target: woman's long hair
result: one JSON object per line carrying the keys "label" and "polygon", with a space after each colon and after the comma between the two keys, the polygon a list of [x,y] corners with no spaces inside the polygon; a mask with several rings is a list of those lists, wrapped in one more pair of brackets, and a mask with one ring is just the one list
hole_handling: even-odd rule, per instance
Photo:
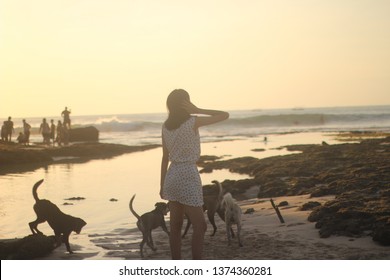
{"label": "woman's long hair", "polygon": [[174,89],[169,95],[166,102],[169,113],[167,120],[165,122],[165,127],[169,130],[173,130],[179,128],[182,123],[183,123],[190,118],[190,114],[185,110],[182,108],[182,104],[184,100],[190,100],[189,93],[182,89]]}

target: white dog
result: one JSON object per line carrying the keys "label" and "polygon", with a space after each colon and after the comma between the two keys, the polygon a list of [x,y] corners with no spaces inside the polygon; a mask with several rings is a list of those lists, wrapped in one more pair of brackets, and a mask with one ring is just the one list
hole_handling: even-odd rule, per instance
{"label": "white dog", "polygon": [[241,208],[237,205],[231,194],[232,193],[226,193],[223,198],[222,203],[221,205],[225,212],[225,217],[226,229],[228,241],[228,245],[232,244],[231,243],[231,237],[232,227],[231,229],[232,224],[236,224],[237,226],[237,236],[240,248],[241,246],[242,248],[241,235],[240,237],[241,229],[241,218],[242,212]]}

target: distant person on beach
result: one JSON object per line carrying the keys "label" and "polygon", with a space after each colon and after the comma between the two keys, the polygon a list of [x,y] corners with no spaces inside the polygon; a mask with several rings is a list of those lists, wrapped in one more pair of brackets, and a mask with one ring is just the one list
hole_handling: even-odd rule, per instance
{"label": "distant person on beach", "polygon": [[57,134],[56,139],[57,144],[60,146],[62,145],[62,139],[63,129],[62,122],[60,121],[58,121],[56,130]]}
{"label": "distant person on beach", "polygon": [[[230,116],[227,112],[214,110],[201,109],[192,104],[188,93],[182,89],[176,89],[170,93],[167,99],[167,106],[169,113],[167,120],[164,123],[162,129],[162,138],[163,152],[161,166],[161,184],[160,194],[161,198],[169,201],[170,217],[170,241],[171,255],[172,259],[181,259],[181,230],[185,213],[190,220],[193,226],[192,247],[192,259],[202,259],[204,237],[207,226],[205,220],[203,210],[203,196],[201,179],[197,168],[196,163],[200,156],[200,138],[198,128],[225,120]],[[205,116],[194,116],[191,114],[203,115]]]}
{"label": "distant person on beach", "polygon": [[50,129],[49,125],[46,120],[46,118],[44,118],[40,126],[39,132],[42,133],[43,139],[43,143],[46,144],[50,144]]}
{"label": "distant person on beach", "polygon": [[6,136],[6,141],[11,142],[12,138],[12,133],[15,132],[14,128],[14,124],[12,120],[11,121],[11,117],[8,117],[8,121],[6,121],[6,132],[7,138]]}
{"label": "distant person on beach", "polygon": [[26,140],[25,135],[21,132],[19,132],[19,134],[17,138],[17,142],[20,144],[25,144],[26,142]]}
{"label": "distant person on beach", "polygon": [[27,123],[25,119],[23,119],[23,131],[25,139],[25,144],[28,145],[29,143],[30,133],[31,125]]}
{"label": "distant person on beach", "polygon": [[50,140],[52,141],[53,145],[55,144],[55,140],[56,126],[54,123],[54,121],[55,120],[51,119],[50,132]]}
{"label": "distant person on beach", "polygon": [[61,140],[64,145],[68,145],[69,143],[69,131],[67,126],[63,124],[62,126],[61,133]]}
{"label": "distant person on beach", "polygon": [[63,126],[67,126],[68,129],[72,128],[71,127],[71,123],[70,116],[71,112],[66,106],[65,109],[61,114],[62,117],[63,115]]}
{"label": "distant person on beach", "polygon": [[6,121],[4,121],[2,126],[1,129],[1,140],[5,142],[7,141],[7,125]]}

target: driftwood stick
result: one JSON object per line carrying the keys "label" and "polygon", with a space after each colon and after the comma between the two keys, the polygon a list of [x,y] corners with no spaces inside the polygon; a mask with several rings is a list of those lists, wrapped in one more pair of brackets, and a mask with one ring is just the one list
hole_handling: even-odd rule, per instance
{"label": "driftwood stick", "polygon": [[284,220],[282,216],[278,207],[279,206],[276,206],[272,198],[271,197],[270,201],[272,205],[275,210],[278,217],[281,223],[284,223]]}

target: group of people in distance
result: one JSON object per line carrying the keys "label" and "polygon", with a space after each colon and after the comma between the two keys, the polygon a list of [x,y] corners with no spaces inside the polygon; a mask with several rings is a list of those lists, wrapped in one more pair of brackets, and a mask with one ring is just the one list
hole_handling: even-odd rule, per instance
{"label": "group of people in distance", "polygon": [[[69,129],[71,128],[70,111],[65,106],[65,110],[60,114],[63,118],[63,122],[59,121],[55,126],[53,118],[50,122],[50,126],[45,117],[42,122],[39,128],[39,133],[41,133],[43,138],[43,143],[47,145],[55,144],[57,142],[58,145],[67,144],[69,143]],[[1,140],[4,142],[12,142],[12,134],[15,133],[14,124],[11,117],[8,117],[8,120],[3,122],[1,130]],[[19,132],[19,134],[16,140],[19,144],[29,145],[30,141],[30,135],[31,125],[23,118],[23,132]]]}
{"label": "group of people in distance", "polygon": [[39,133],[41,133],[43,138],[43,143],[47,145],[55,144],[57,141],[58,145],[60,145],[65,144],[66,146],[69,142],[69,135],[68,126],[64,124],[60,121],[58,121],[57,126],[54,124],[54,120],[52,119],[51,118],[50,125],[44,117],[41,124],[39,129]]}

